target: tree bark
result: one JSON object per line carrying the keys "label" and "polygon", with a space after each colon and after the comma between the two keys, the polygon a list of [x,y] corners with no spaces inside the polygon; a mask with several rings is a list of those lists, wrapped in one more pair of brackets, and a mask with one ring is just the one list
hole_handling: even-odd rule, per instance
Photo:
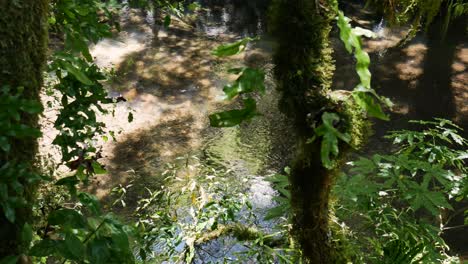
{"label": "tree bark", "polygon": [[314,135],[312,127],[312,122],[320,122],[321,114],[325,111],[335,111],[336,107],[326,94],[329,90],[334,70],[334,66],[329,45],[329,35],[334,14],[331,7],[328,11],[318,5],[318,1],[304,0],[278,0],[272,10],[273,22],[273,32],[277,37],[279,45],[274,57],[275,67],[275,73],[282,96],[280,108],[295,121],[297,151],[291,173],[293,219],[295,236],[301,245],[306,262],[315,263],[332,263],[332,253],[330,244],[328,222],[328,206],[332,174],[322,166],[320,155],[320,142],[306,145],[306,141]]}
{"label": "tree bark", "polygon": [[[48,0],[0,0],[0,87],[9,86],[11,93],[16,94],[19,87],[23,87],[25,91],[21,94],[21,98],[40,102],[40,92],[43,80],[43,71],[46,60],[47,36],[47,22]],[[32,187],[24,180],[22,183],[25,187],[24,195],[28,204],[26,208],[16,208],[16,220],[14,224],[7,220],[3,211],[0,206],[0,258],[7,255],[17,255],[21,252],[20,233],[25,222],[30,221],[32,194]],[[7,163],[16,162],[32,166],[37,153],[37,142],[35,138],[19,139],[11,141],[11,149],[8,154],[0,151],[0,168]],[[38,127],[38,115],[24,114],[21,117],[21,123],[31,127]],[[0,107],[0,111],[6,111],[6,109]],[[0,183],[5,179],[0,178]]]}

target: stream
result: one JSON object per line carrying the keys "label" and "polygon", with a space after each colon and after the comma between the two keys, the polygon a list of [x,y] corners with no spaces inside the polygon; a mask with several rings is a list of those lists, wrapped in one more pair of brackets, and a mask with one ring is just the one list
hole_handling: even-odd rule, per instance
{"label": "stream", "polygon": [[[204,163],[231,169],[229,184],[242,187],[251,199],[260,220],[267,210],[275,205],[271,198],[277,194],[265,178],[276,173],[281,173],[290,160],[294,138],[287,119],[277,109],[278,97],[272,75],[272,54],[275,44],[266,33],[266,11],[270,1],[226,0],[198,0],[202,8],[193,26],[173,18],[170,28],[154,28],[152,14],[136,9],[125,8],[122,18],[122,31],[112,39],[105,39],[92,47],[92,53],[100,67],[115,68],[115,78],[107,85],[111,96],[123,95],[128,101],[115,106],[115,115],[101,117],[109,129],[116,133],[116,141],[103,144],[104,163],[109,173],[94,181],[89,190],[105,201],[111,201],[111,189],[119,185],[132,187],[127,196],[127,207],[119,209],[123,215],[130,214],[138,199],[145,195],[144,187],[156,189],[164,182],[160,175],[165,165],[180,157],[195,155]],[[364,155],[387,151],[392,144],[381,139],[388,130],[408,128],[407,120],[437,116],[450,118],[468,129],[468,78],[466,72],[468,65],[468,48],[466,43],[450,35],[451,50],[444,51],[432,40],[420,35],[402,49],[391,48],[403,37],[404,29],[388,30],[383,19],[364,12],[358,12],[358,7],[351,4],[344,11],[357,16],[351,16],[355,25],[375,30],[379,38],[365,41],[366,50],[371,54],[373,85],[379,93],[392,99],[396,106],[392,113],[390,122],[375,121],[373,136],[359,154]],[[236,102],[224,102],[222,87],[235,79],[226,73],[227,69],[244,65],[255,65],[267,71],[266,94],[259,98],[259,110],[263,115],[237,127],[220,129],[208,127],[208,115],[217,110],[235,107]],[[334,30],[332,39],[337,67],[333,88],[337,90],[352,90],[357,82],[353,59],[346,53]],[[217,46],[247,36],[262,36],[262,40],[248,46],[246,53],[226,59],[216,58],[209,53]],[[233,257],[234,253],[242,251],[232,239],[218,239],[205,249],[210,252],[224,252],[224,256],[198,258],[198,264],[224,257]],[[456,252],[468,252],[459,234],[454,234],[447,237]],[[434,71],[445,74],[432,83],[428,82],[427,76],[434,76]],[[439,68],[434,65],[441,57],[446,57],[448,52],[450,56]],[[259,221],[258,226],[268,228],[272,223]],[[133,122],[127,123],[128,113],[133,113]]]}

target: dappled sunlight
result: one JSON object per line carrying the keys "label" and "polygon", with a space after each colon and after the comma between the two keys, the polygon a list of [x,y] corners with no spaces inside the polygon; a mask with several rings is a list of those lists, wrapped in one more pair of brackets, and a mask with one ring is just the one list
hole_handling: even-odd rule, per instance
{"label": "dappled sunlight", "polygon": [[415,43],[417,44],[412,44],[407,47],[403,49],[403,54],[406,54],[406,61],[400,62],[395,65],[397,72],[398,70],[398,75],[401,80],[404,80],[409,82],[408,88],[412,89],[416,88],[418,78],[423,74],[423,67],[424,59],[426,54],[427,48],[424,44],[420,43]]}
{"label": "dappled sunlight", "polygon": [[[132,133],[128,133],[124,135],[115,143],[108,145],[108,150],[104,159],[108,173],[97,178],[90,189],[100,198],[106,198],[112,188],[120,184],[124,184],[134,180],[139,185],[141,190],[145,187],[156,187],[161,181],[158,176],[164,165],[180,155],[192,149],[199,147],[200,143],[197,135],[200,131],[199,127],[192,125],[195,121],[192,116],[181,116],[174,114],[172,119],[166,118],[156,125],[138,129]],[[136,201],[135,197],[129,197],[128,202]],[[172,115],[169,113],[165,113],[165,118]]]}
{"label": "dappled sunlight", "polygon": [[[206,37],[174,19],[170,28],[159,30],[156,38],[149,38],[137,49],[126,43],[112,48],[121,49],[110,58],[115,67],[115,74],[108,86],[111,96],[122,96],[128,101],[118,103],[113,110],[114,114],[100,117],[102,121],[107,124],[107,129],[115,132],[116,142],[103,143],[103,161],[109,173],[100,178],[93,186],[92,191],[100,198],[108,197],[112,188],[120,184],[125,184],[134,181],[142,186],[158,183],[157,176],[161,171],[164,164],[177,157],[195,150],[201,146],[202,139],[201,132],[208,124],[208,114],[221,104],[222,86],[229,81],[226,76],[215,70],[214,65],[226,64],[229,60],[242,59],[239,55],[229,59],[219,59],[211,55],[211,50],[227,39],[212,40]],[[105,47],[108,44],[104,43],[96,45],[104,54],[96,54],[106,59]],[[132,19],[128,28],[141,28],[137,19]],[[130,113],[132,117],[132,123],[127,122]],[[148,37],[148,30],[140,31]]]}
{"label": "dappled sunlight", "polygon": [[452,88],[454,91],[454,99],[456,107],[457,114],[456,121],[460,122],[468,122],[468,48],[465,43],[465,45],[460,45],[457,49],[456,55],[456,60],[452,67]]}

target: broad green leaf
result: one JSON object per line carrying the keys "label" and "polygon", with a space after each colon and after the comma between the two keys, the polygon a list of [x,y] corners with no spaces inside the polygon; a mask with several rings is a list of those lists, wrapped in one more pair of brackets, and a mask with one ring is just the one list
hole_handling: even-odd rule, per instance
{"label": "broad green leaf", "polygon": [[73,234],[69,233],[67,233],[65,237],[65,244],[69,252],[77,259],[84,259],[85,249],[85,248],[83,244],[79,238]]}
{"label": "broad green leaf", "polygon": [[[232,84],[225,86],[223,90],[228,98],[226,99],[231,99],[240,94],[256,91],[264,92],[265,90],[264,82],[265,78],[265,74],[262,70],[249,68],[245,68],[240,72],[241,74],[237,80]],[[231,69],[234,70],[239,70],[237,69]]]}
{"label": "broad green leaf", "polygon": [[20,108],[21,110],[30,114],[33,114],[40,113],[43,111],[43,107],[41,103],[40,102],[32,101],[26,101],[26,100],[22,102]]}
{"label": "broad green leaf", "polygon": [[444,208],[448,209],[453,210],[453,207],[450,205],[442,192],[429,192],[424,195],[432,202],[433,205],[438,207],[440,208]]}
{"label": "broad green leaf", "polygon": [[102,165],[95,161],[92,162],[92,167],[95,174],[106,174],[107,172],[102,166]]}
{"label": "broad green leaf", "polygon": [[72,195],[74,196],[76,193],[76,185],[80,182],[78,178],[75,176],[68,176],[70,177],[65,177],[59,180],[54,184],[57,185],[62,185],[67,187]]}
{"label": "broad green leaf", "polygon": [[58,242],[54,240],[48,239],[43,239],[45,240],[41,240],[32,247],[29,252],[29,255],[39,257],[48,256],[53,255],[55,252],[56,254]]}
{"label": "broad green leaf", "polygon": [[128,237],[126,233],[122,230],[119,228],[114,228],[111,236],[114,244],[120,251],[125,252],[130,250],[130,247]]}
{"label": "broad green leaf", "polygon": [[[356,60],[356,71],[360,80],[360,84],[353,90],[353,98],[358,105],[371,116],[384,120],[389,120],[389,118],[382,110],[380,103],[383,103],[388,106],[392,105],[391,101],[387,98],[379,97],[371,87],[371,73],[369,69],[370,62],[370,58],[367,52],[363,50],[360,35],[370,35],[368,31],[360,28],[353,29],[349,23],[350,19],[344,16],[343,12],[339,11],[338,12],[337,24],[340,30],[340,37],[349,53],[354,53]],[[373,95],[379,100],[376,102],[372,95]]]}
{"label": "broad green leaf", "polygon": [[81,215],[78,211],[71,209],[60,209],[55,211],[50,214],[48,220],[49,224],[54,225],[64,225],[69,226],[75,228],[82,228],[86,227],[86,220],[83,215]]}
{"label": "broad green leaf", "polygon": [[325,112],[322,116],[322,124],[314,130],[316,135],[322,137],[320,154],[322,162],[325,168],[329,169],[333,168],[333,163],[331,159],[332,155],[334,157],[338,156],[339,152],[338,143],[338,139],[340,139],[348,144],[351,139],[350,135],[346,133],[342,133],[334,127],[334,123],[337,123],[340,119],[338,115],[334,113]]}
{"label": "broad green leaf", "polygon": [[92,239],[87,245],[87,251],[89,258],[90,263],[97,264],[107,264],[110,257],[110,252],[107,243],[105,239]]}
{"label": "broad green leaf", "polygon": [[33,235],[32,226],[27,223],[25,223],[21,232],[21,240],[25,246],[26,244],[28,247],[31,242],[33,237]]}
{"label": "broad green leaf", "polygon": [[79,180],[75,177],[77,176],[68,176],[70,177],[66,177],[62,178],[55,183],[55,185],[74,185],[79,183]]}
{"label": "broad green leaf", "polygon": [[255,99],[249,98],[244,100],[244,108],[239,110],[231,110],[213,114],[209,116],[210,121],[210,125],[214,127],[231,127],[239,124],[244,121],[249,120],[259,114],[256,112],[256,104]]}
{"label": "broad green leaf", "polygon": [[380,105],[381,104],[376,103],[374,99],[371,94],[363,92],[353,92],[353,97],[358,105],[367,112],[370,116],[378,118],[387,121],[389,120],[389,118],[383,111]]}
{"label": "broad green leaf", "polygon": [[268,210],[267,214],[264,218],[264,220],[268,221],[269,220],[283,216],[286,213],[290,210],[290,208],[289,204],[281,204],[277,206],[269,210]]}
{"label": "broad green leaf", "polygon": [[223,57],[235,55],[240,53],[245,50],[247,44],[251,41],[256,40],[248,37],[233,43],[225,45],[222,45],[216,48],[212,53],[214,55],[219,57]]}
{"label": "broad green leaf", "polygon": [[67,61],[63,61],[61,62],[66,71],[70,73],[78,80],[84,84],[88,85],[92,85],[93,83],[81,70],[77,68],[69,62]]}
{"label": "broad green leaf", "polygon": [[4,213],[6,218],[12,223],[14,223],[16,219],[16,214],[15,210],[10,201],[6,201],[1,203],[3,209],[3,213]]}
{"label": "broad green leaf", "polygon": [[98,198],[93,195],[87,193],[81,192],[78,195],[78,197],[81,203],[87,207],[91,212],[95,214],[99,214],[101,210],[100,204]]}
{"label": "broad green leaf", "polygon": [[195,11],[200,8],[200,4],[196,2],[194,2],[192,3],[187,6],[188,10],[193,11]]}
{"label": "broad green leaf", "polygon": [[326,133],[323,137],[321,144],[321,152],[320,150],[321,155],[321,159],[323,164],[326,168],[330,169],[334,166],[330,158],[331,155],[336,156],[337,156],[339,152],[338,147],[338,141],[336,136],[331,133]]}

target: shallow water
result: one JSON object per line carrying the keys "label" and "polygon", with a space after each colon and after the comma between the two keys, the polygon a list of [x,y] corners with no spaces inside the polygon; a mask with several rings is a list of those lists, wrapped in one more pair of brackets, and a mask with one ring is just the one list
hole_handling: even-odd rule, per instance
{"label": "shallow water", "polygon": [[[265,14],[269,1],[213,0],[199,0],[203,8],[195,24],[195,28],[175,19],[169,29],[154,28],[152,16],[135,9],[127,9],[122,17],[123,31],[114,38],[101,41],[91,49],[98,65],[105,67],[115,67],[117,76],[108,86],[110,96],[122,94],[129,101],[117,104],[114,116],[101,117],[109,129],[116,132],[117,142],[102,142],[108,174],[96,180],[90,190],[104,200],[110,199],[110,190],[117,185],[133,183],[135,187],[128,194],[129,201],[126,209],[122,209],[122,214],[131,213],[136,201],[144,195],[143,187],[156,188],[163,183],[160,174],[165,164],[180,156],[198,154],[204,163],[232,169],[232,184],[242,184],[258,210],[259,218],[274,205],[271,199],[276,193],[264,178],[281,171],[290,161],[294,139],[287,120],[277,109],[278,94],[274,90],[274,83],[271,76],[271,59],[274,43],[266,37],[261,41],[248,47],[246,53],[230,59],[218,59],[210,55],[211,50],[218,45],[246,36],[263,35],[266,31]],[[367,155],[388,150],[390,143],[381,140],[387,130],[407,128],[407,120],[438,116],[451,118],[467,128],[468,104],[468,45],[455,39],[450,61],[443,65],[449,78],[440,78],[438,82],[431,83],[424,79],[438,74],[437,62],[446,54],[422,35],[417,38],[403,49],[391,49],[404,35],[404,29],[388,30],[380,18],[355,16],[354,23],[379,33],[379,38],[365,41],[365,46],[372,58],[373,85],[380,94],[390,97],[396,104],[390,122],[375,121],[375,133],[361,153]],[[267,93],[259,101],[259,109],[264,115],[235,128],[220,129],[208,127],[208,115],[217,110],[236,106],[222,100],[222,86],[234,78],[223,72],[228,68],[252,63],[264,67],[269,74],[267,81]],[[341,90],[352,90],[357,82],[352,57],[346,54],[339,39],[333,38],[337,68],[333,88]],[[227,255],[244,250],[229,237],[210,242],[205,249],[215,256],[222,257],[219,252],[224,250]],[[134,117],[133,123],[126,122],[130,111]],[[268,227],[269,223],[260,221],[259,226]]]}

